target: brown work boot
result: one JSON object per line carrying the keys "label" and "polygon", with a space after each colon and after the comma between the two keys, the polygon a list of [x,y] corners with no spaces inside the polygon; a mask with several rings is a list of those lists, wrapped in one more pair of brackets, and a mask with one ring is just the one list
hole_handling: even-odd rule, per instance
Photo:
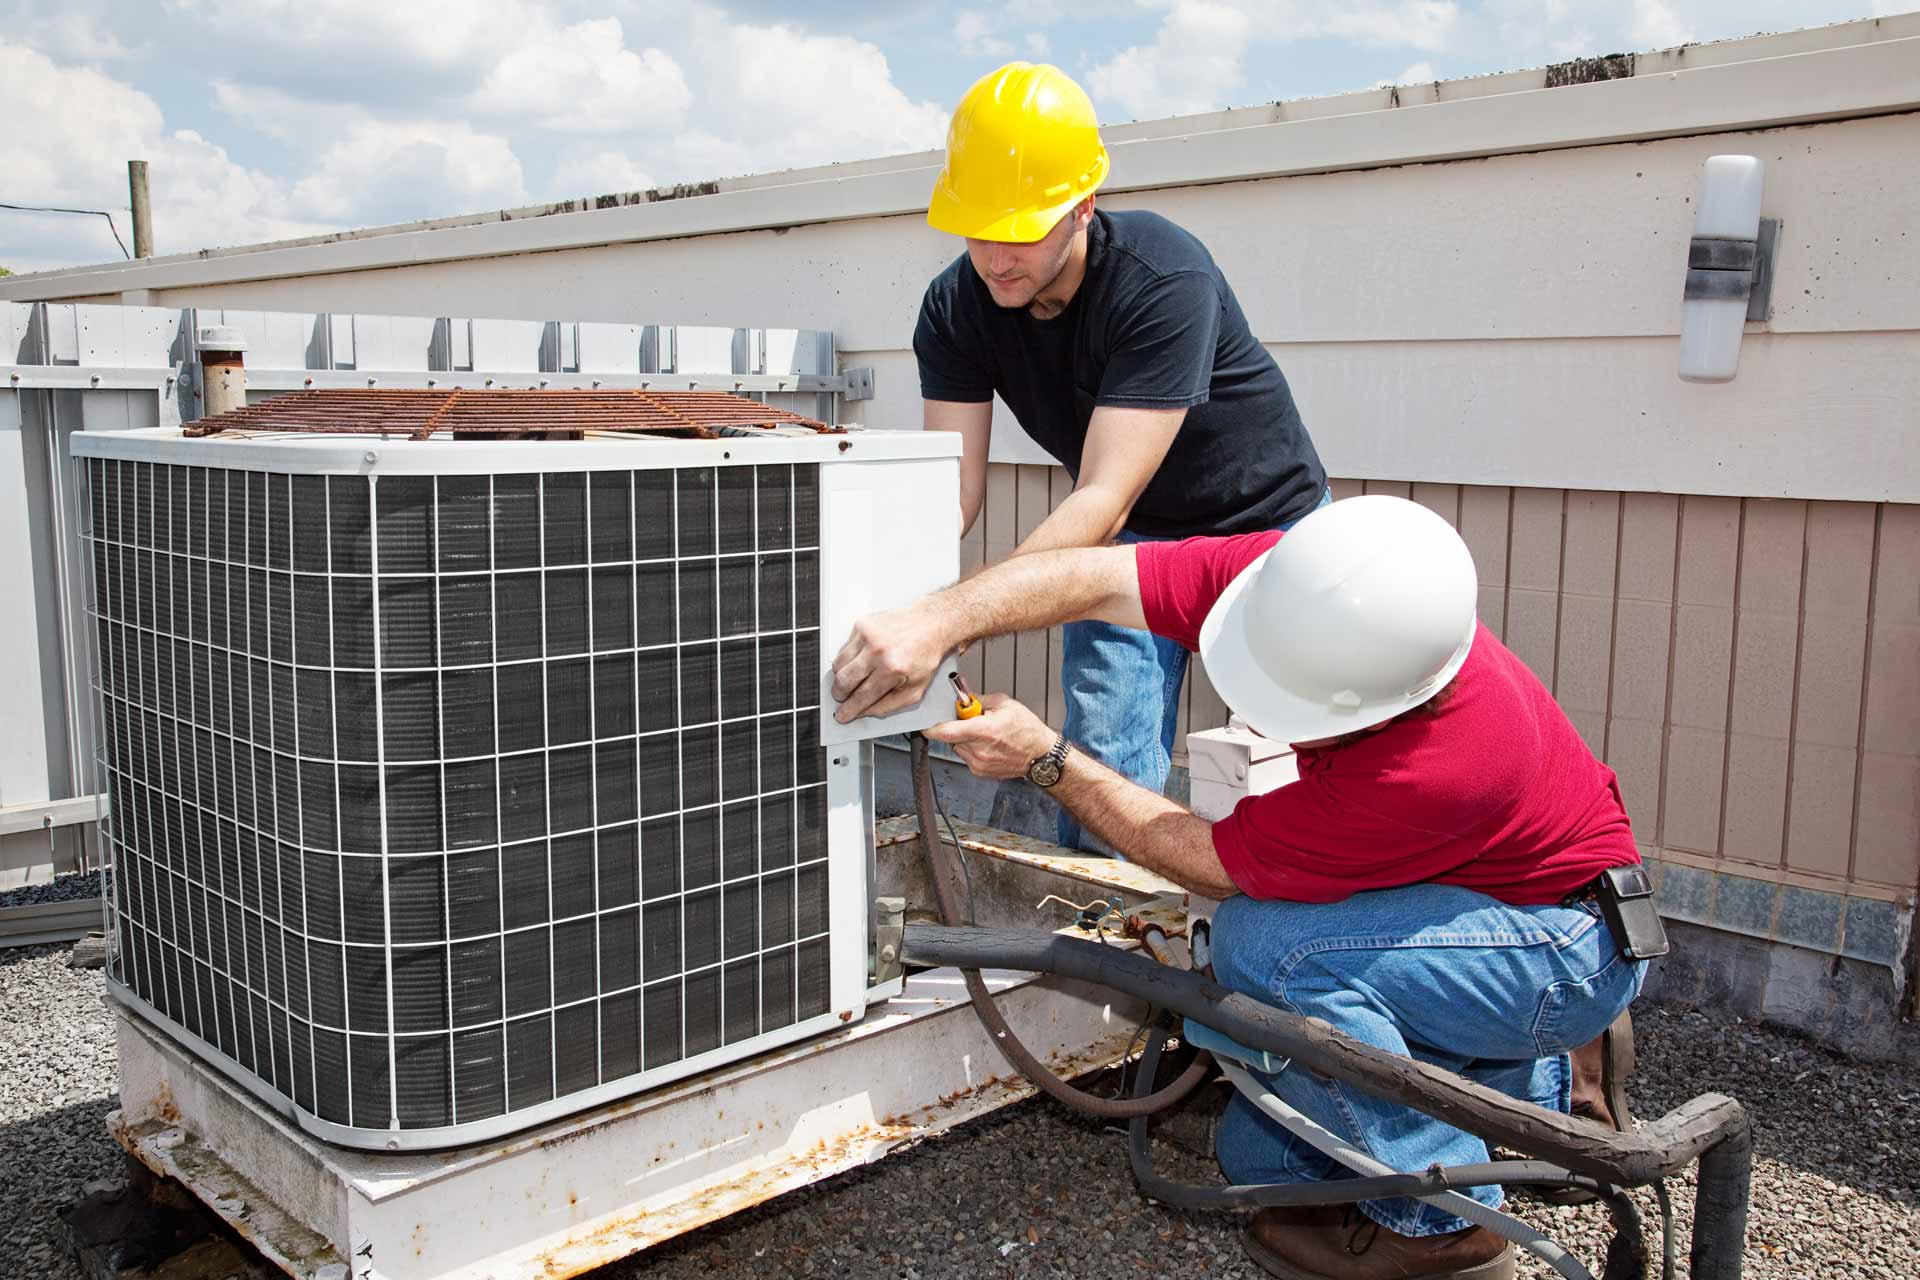
{"label": "brown work boot", "polygon": [[[1635,1050],[1630,1011],[1622,1013],[1606,1031],[1570,1054],[1571,1067],[1570,1114],[1592,1120],[1624,1133],[1633,1131],[1626,1093],[1626,1082],[1635,1068]],[[1558,1205],[1581,1205],[1594,1202],[1594,1194],[1577,1188],[1530,1185],[1525,1188],[1535,1199]]]}
{"label": "brown work boot", "polygon": [[1242,1240],[1246,1253],[1263,1271],[1282,1280],[1512,1280],[1516,1273],[1513,1251],[1504,1239],[1478,1226],[1441,1236],[1405,1237],[1373,1222],[1352,1205],[1263,1209],[1254,1216]]}
{"label": "brown work boot", "polygon": [[1570,1056],[1573,1072],[1571,1088],[1571,1114],[1596,1121],[1623,1133],[1632,1131],[1625,1084],[1635,1068],[1635,1051],[1631,1017],[1629,1011],[1622,1013],[1610,1027],[1594,1040],[1574,1051]]}

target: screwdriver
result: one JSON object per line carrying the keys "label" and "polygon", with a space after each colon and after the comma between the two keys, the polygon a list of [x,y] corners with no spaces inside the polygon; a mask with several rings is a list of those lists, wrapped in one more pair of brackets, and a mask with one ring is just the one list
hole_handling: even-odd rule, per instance
{"label": "screwdriver", "polygon": [[983,713],[983,705],[970,689],[961,675],[956,671],[948,675],[955,691],[955,707],[956,717],[963,720],[977,717]]}

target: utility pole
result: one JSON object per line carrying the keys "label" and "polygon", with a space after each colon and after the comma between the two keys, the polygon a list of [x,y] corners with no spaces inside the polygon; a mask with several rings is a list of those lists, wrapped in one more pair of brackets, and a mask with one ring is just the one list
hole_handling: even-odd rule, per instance
{"label": "utility pole", "polygon": [[145,160],[131,160],[127,163],[133,226],[134,257],[138,259],[150,257],[153,251],[151,218],[148,183],[148,166]]}

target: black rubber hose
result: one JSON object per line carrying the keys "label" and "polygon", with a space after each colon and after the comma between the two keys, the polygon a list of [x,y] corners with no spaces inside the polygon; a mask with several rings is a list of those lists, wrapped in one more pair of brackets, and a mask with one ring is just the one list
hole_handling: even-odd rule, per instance
{"label": "black rubber hose", "polygon": [[[991,967],[1051,973],[1109,987],[1218,1030],[1246,1046],[1295,1060],[1297,1065],[1442,1120],[1497,1143],[1617,1186],[1639,1186],[1672,1174],[1699,1158],[1702,1191],[1712,1188],[1721,1239],[1738,1242],[1744,1230],[1749,1146],[1743,1109],[1735,1100],[1711,1092],[1694,1098],[1629,1134],[1538,1107],[1434,1066],[1364,1044],[1317,1020],[1300,1018],[1231,991],[1195,972],[1169,968],[1135,953],[1041,931],[911,925],[905,931],[904,958],[921,965]],[[1708,1280],[1733,1280],[1722,1272]]]}
{"label": "black rubber hose", "polygon": [[[1128,1120],[1161,1112],[1185,1099],[1210,1076],[1211,1058],[1200,1053],[1183,1074],[1158,1092],[1131,1098],[1105,1098],[1083,1091],[1062,1080],[1024,1046],[998,1009],[976,967],[960,969],[972,1007],[1003,1056],[1040,1091],[1066,1105],[1103,1119]],[[910,760],[920,840],[940,917],[948,924],[961,927],[966,921],[954,859],[960,856],[958,849],[949,857],[939,835],[938,809],[933,790],[928,741],[917,733],[911,739]]]}

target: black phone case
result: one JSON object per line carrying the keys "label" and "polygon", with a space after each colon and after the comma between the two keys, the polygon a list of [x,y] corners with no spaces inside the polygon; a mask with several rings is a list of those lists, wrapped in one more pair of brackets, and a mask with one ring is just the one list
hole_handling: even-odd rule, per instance
{"label": "black phone case", "polygon": [[1665,929],[1654,902],[1651,882],[1643,866],[1637,865],[1610,868],[1602,874],[1596,895],[1604,918],[1622,955],[1631,960],[1643,960],[1666,955],[1670,949]]}

